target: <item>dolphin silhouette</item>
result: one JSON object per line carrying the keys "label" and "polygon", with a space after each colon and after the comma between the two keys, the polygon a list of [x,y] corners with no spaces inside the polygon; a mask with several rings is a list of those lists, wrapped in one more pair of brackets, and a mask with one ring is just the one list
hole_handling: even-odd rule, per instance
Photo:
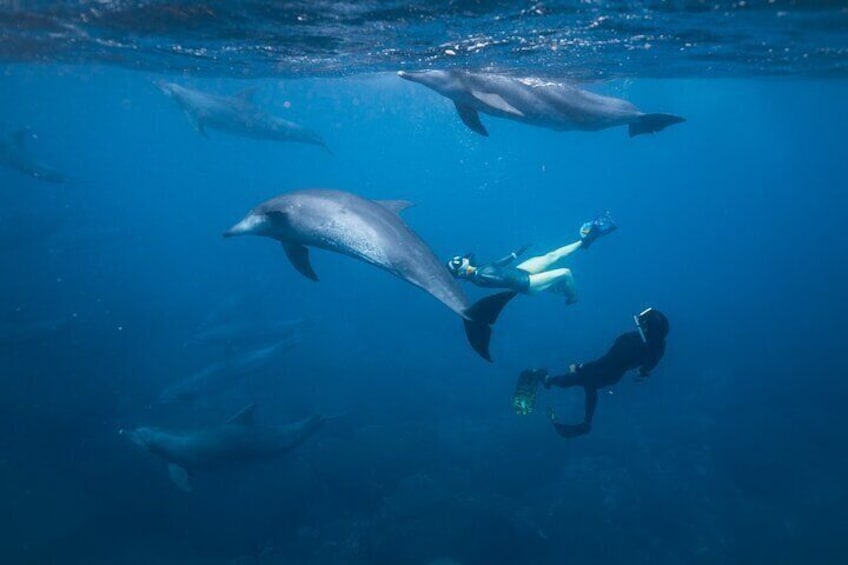
{"label": "dolphin silhouette", "polygon": [[0,164],[41,180],[54,183],[60,183],[65,182],[66,178],[63,174],[51,167],[36,161],[26,150],[24,144],[27,133],[26,129],[22,129],[0,136]]}
{"label": "dolphin silhouette", "polygon": [[224,233],[224,237],[247,235],[266,236],[280,241],[290,261],[301,274],[314,281],[318,278],[310,263],[308,247],[316,247],[346,255],[376,266],[424,290],[463,318],[467,337],[473,349],[485,359],[491,361],[489,350],[491,328],[504,306],[515,296],[515,292],[505,292],[489,296],[471,305],[457,282],[422,239],[404,223],[398,214],[413,204],[400,200],[378,201],[366,199],[351,193],[334,190],[312,189],[287,193],[267,201],[254,208],[238,223]]}
{"label": "dolphin silhouette", "polygon": [[163,460],[167,463],[170,478],[179,488],[187,492],[191,491],[190,478],[196,472],[214,470],[249,461],[268,460],[282,456],[299,445],[314,434],[326,420],[325,416],[315,415],[291,424],[276,426],[255,426],[253,419],[255,404],[244,408],[222,425],[191,431],[171,431],[147,427],[118,431],[134,443]]}
{"label": "dolphin silhouette", "polygon": [[672,124],[683,122],[684,118],[668,114],[647,114],[640,111],[631,103],[621,99],[599,95],[568,84],[547,82],[532,78],[519,78],[487,73],[475,73],[458,70],[431,70],[418,72],[398,72],[400,77],[423,85],[452,100],[463,123],[479,135],[488,136],[488,132],[480,120],[478,112],[527,124],[559,131],[573,130],[594,131],[628,124],[630,137],[657,132]]}
{"label": "dolphin silhouette", "polygon": [[197,131],[207,137],[206,127],[229,134],[244,137],[277,141],[298,142],[317,145],[329,151],[323,139],[316,133],[300,125],[272,115],[256,106],[252,100],[257,88],[248,88],[231,97],[216,95],[184,87],[178,84],[158,81],[157,86],[169,97],[176,101]]}
{"label": "dolphin silhouette", "polygon": [[280,354],[294,347],[300,340],[299,336],[294,334],[275,343],[241,353],[231,352],[228,359],[212,364],[197,372],[168,386],[160,394],[156,402],[163,404],[178,402],[190,402],[219,393],[236,384],[247,376],[257,373],[279,358]]}

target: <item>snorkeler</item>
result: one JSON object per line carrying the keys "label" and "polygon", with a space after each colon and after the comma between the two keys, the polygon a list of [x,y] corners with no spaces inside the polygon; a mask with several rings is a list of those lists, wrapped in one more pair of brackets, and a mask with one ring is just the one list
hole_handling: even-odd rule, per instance
{"label": "snorkeler", "polygon": [[555,386],[566,388],[577,386],[583,387],[585,395],[585,411],[583,423],[578,424],[566,424],[558,422],[555,415],[551,414],[552,423],[559,434],[569,439],[590,432],[598,396],[598,389],[617,384],[628,370],[638,369],[637,382],[644,381],[659,362],[665,353],[666,337],[669,331],[669,324],[666,316],[656,309],[648,308],[633,318],[638,330],[620,335],[606,354],[600,358],[583,364],[571,364],[566,375],[551,376],[546,369],[526,370],[521,373],[517,384],[514,404],[517,414],[532,414],[537,382],[548,388]]}
{"label": "snorkeler", "polygon": [[530,258],[513,267],[509,265],[527,250],[528,246],[524,246],[495,262],[481,265],[475,265],[475,255],[471,253],[464,256],[456,256],[447,263],[447,267],[454,277],[471,282],[478,286],[488,288],[504,288],[525,294],[532,294],[548,291],[565,296],[567,305],[577,302],[576,288],[571,270],[567,268],[551,268],[558,262],[579,249],[587,249],[599,237],[610,233],[618,228],[607,211],[606,212],[581,225],[579,240],[540,256]]}

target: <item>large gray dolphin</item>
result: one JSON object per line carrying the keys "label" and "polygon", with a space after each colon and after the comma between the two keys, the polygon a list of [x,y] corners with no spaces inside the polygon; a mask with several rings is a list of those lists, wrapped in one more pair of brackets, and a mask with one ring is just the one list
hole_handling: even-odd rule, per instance
{"label": "large gray dolphin", "polygon": [[62,183],[67,179],[63,174],[49,166],[38,162],[29,154],[24,145],[27,131],[23,129],[10,133],[0,135],[0,165],[6,166],[38,179],[55,183]]}
{"label": "large gray dolphin", "polygon": [[160,81],[156,84],[168,96],[174,99],[184,112],[197,131],[206,137],[206,127],[237,136],[268,140],[298,142],[317,145],[329,151],[323,139],[316,133],[300,125],[272,115],[255,105],[253,99],[256,88],[246,89],[231,97],[212,94],[187,88],[177,84]]}
{"label": "large gray dolphin", "polygon": [[319,280],[310,263],[308,247],[316,247],[343,254],[376,266],[426,291],[463,318],[469,343],[481,356],[490,361],[489,346],[491,327],[502,309],[516,293],[506,292],[489,296],[471,305],[457,282],[423,240],[404,223],[398,214],[412,204],[405,201],[375,201],[342,191],[314,189],[293,192],[276,197],[257,206],[238,223],[224,233],[225,237],[244,235],[266,236],[280,241],[290,261],[300,273],[314,281]]}
{"label": "large gray dolphin", "polygon": [[515,78],[498,74],[476,73],[457,70],[431,70],[419,72],[398,72],[401,78],[424,85],[453,101],[462,121],[476,133],[487,136],[487,131],[480,120],[478,112],[527,124],[561,131],[572,130],[594,131],[628,124],[630,136],[657,132],[672,124],[683,122],[684,118],[668,114],[645,114],[628,101],[599,95],[568,84],[548,82],[532,78]]}
{"label": "large gray dolphin", "polygon": [[254,405],[249,405],[222,425],[191,431],[168,431],[155,428],[143,427],[130,431],[120,430],[121,435],[127,436],[132,442],[165,461],[168,465],[169,476],[179,488],[185,491],[191,491],[190,478],[194,472],[215,470],[243,462],[272,459],[283,455],[297,446],[316,432],[326,420],[322,415],[315,415],[294,423],[278,426],[255,426],[253,420]]}

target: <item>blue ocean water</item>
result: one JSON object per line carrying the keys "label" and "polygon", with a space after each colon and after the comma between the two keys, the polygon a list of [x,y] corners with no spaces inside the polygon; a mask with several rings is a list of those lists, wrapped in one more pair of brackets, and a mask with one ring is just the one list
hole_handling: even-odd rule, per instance
{"label": "blue ocean water", "polygon": [[[0,558],[5,563],[295,563],[527,563],[844,563],[848,552],[845,329],[848,240],[845,235],[848,32],[845,3],[743,2],[513,3],[85,3],[11,2],[2,7],[1,132],[26,128],[26,150],[69,177],[55,185],[0,167],[0,483]],[[570,260],[580,300],[570,307],[555,295],[520,296],[507,307],[494,329],[491,365],[470,350],[457,317],[428,295],[371,266],[329,252],[313,251],[317,285],[294,271],[275,242],[259,238],[222,239],[221,234],[261,200],[308,186],[336,188],[372,198],[412,200],[404,219],[442,259],[470,251],[493,260],[526,243],[540,253],[575,239],[581,222],[609,209],[620,229]],[[389,71],[448,67],[579,80],[582,87],[688,120],[654,135],[629,138],[624,127],[595,132],[557,132],[484,116],[488,139],[465,128],[450,101]],[[591,435],[567,441],[553,432],[546,411],[577,422],[584,404],[581,391],[540,390],[536,414],[520,418],[511,411],[515,378],[524,367],[547,367],[556,372],[601,354],[647,305],[663,309],[671,323],[667,354],[647,384],[626,379],[602,395]],[[139,426],[192,429],[220,424],[252,402],[258,425],[287,424],[317,412],[337,416],[315,436],[281,459],[196,474],[191,494],[175,488],[162,462],[118,433]],[[154,84],[162,79],[222,95],[257,86],[257,105],[321,133],[331,150],[198,132]],[[198,334],[211,327],[283,320],[298,325],[296,343],[260,368],[193,402],[159,403],[163,389],[232,356],[229,346],[199,342]],[[467,285],[474,299],[487,293]]]}

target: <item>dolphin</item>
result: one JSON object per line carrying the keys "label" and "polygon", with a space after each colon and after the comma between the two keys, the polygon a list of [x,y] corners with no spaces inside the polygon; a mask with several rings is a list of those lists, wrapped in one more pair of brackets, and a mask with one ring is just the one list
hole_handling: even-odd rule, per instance
{"label": "dolphin", "polygon": [[171,431],[147,427],[141,427],[134,430],[120,430],[119,434],[126,436],[129,440],[166,462],[171,480],[183,491],[191,492],[190,477],[197,472],[214,470],[245,462],[274,459],[289,452],[314,434],[327,419],[317,414],[291,424],[276,426],[255,426],[253,419],[255,404],[244,408],[222,425],[190,431]]}
{"label": "dolphin", "polygon": [[245,376],[262,370],[275,360],[280,353],[294,347],[300,340],[299,335],[292,335],[274,344],[241,354],[232,359],[212,364],[202,370],[174,383],[167,387],[160,393],[157,402],[163,404],[181,401],[191,401],[220,392],[235,384]]}
{"label": "dolphin", "polygon": [[568,84],[548,82],[533,78],[519,78],[487,73],[476,73],[458,70],[431,70],[418,72],[398,72],[401,78],[424,85],[453,101],[461,119],[472,131],[487,137],[488,132],[480,120],[479,112],[535,126],[561,131],[573,130],[594,131],[627,124],[630,137],[660,131],[670,125],[683,122],[684,118],[668,114],[645,114],[629,102],[621,99],[599,95]]}
{"label": "dolphin", "polygon": [[238,320],[211,326],[206,325],[193,336],[193,343],[208,344],[218,346],[239,346],[252,343],[265,342],[276,339],[281,340],[298,338],[310,323],[306,320],[300,318],[264,323],[258,323],[252,320]]}
{"label": "dolphin", "polygon": [[252,100],[257,88],[248,88],[231,97],[216,95],[187,88],[177,84],[160,81],[156,84],[166,95],[176,101],[197,131],[207,137],[206,127],[236,136],[277,141],[298,142],[317,145],[329,151],[328,147],[318,134],[298,124],[274,116],[256,106]]}
{"label": "dolphin", "polygon": [[55,183],[62,183],[67,179],[63,174],[49,166],[38,162],[27,152],[24,146],[27,130],[22,129],[11,133],[0,135],[0,164],[19,171],[40,180]]}
{"label": "dolphin", "polygon": [[458,283],[421,238],[404,223],[399,213],[413,204],[400,200],[370,200],[351,193],[334,190],[312,189],[287,193],[267,201],[254,208],[238,223],[224,233],[224,237],[247,235],[265,236],[280,241],[289,260],[300,273],[316,282],[318,278],[310,263],[308,247],[316,247],[343,254],[376,266],[426,291],[463,319],[467,336],[472,348],[485,359],[491,361],[489,350],[491,328],[504,306],[515,296],[515,292],[505,292],[489,296],[471,305]]}

